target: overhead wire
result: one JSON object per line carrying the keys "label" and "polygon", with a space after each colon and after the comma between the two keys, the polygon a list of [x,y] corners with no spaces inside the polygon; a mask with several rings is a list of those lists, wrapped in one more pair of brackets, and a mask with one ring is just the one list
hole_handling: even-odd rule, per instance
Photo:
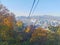
{"label": "overhead wire", "polygon": [[[39,0],[38,0],[33,10],[32,14],[33,14],[37,7],[39,2]],[[38,20],[35,20],[37,21],[33,24],[35,25],[36,24]]]}
{"label": "overhead wire", "polygon": [[31,10],[30,10],[28,18],[29,17],[30,17],[32,10],[36,1],[37,0],[34,0],[32,6]]}
{"label": "overhead wire", "polygon": [[32,15],[36,9],[37,5],[38,7],[39,0],[38,0],[32,12]]}
{"label": "overhead wire", "polygon": [[[33,14],[37,7],[39,2],[39,0],[38,0],[33,10],[32,14]],[[35,25],[36,24],[38,20],[35,20],[37,21],[33,24]]]}

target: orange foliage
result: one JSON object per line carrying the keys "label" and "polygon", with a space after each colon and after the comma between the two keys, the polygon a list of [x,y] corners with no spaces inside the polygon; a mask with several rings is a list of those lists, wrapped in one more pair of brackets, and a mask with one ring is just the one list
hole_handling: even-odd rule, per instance
{"label": "orange foliage", "polygon": [[40,36],[46,36],[47,32],[47,30],[45,30],[42,28],[38,28],[33,32]]}
{"label": "orange foliage", "polygon": [[17,21],[16,25],[18,26],[18,27],[23,25],[22,21]]}
{"label": "orange foliage", "polygon": [[12,27],[13,25],[12,19],[9,17],[5,18],[4,19],[4,24],[8,26],[8,27]]}
{"label": "orange foliage", "polygon": [[35,30],[34,31],[32,34],[32,36],[30,40],[31,41],[33,41],[39,39],[39,37],[47,37],[47,32],[49,31],[42,29],[44,28],[38,28]]}
{"label": "orange foliage", "polygon": [[30,26],[28,26],[25,31],[26,32],[28,32],[26,33],[30,32]]}

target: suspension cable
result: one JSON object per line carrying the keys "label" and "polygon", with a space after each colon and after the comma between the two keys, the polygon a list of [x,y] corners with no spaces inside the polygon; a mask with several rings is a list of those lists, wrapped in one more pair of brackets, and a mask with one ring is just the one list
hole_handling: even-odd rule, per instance
{"label": "suspension cable", "polygon": [[33,10],[32,15],[36,9],[37,5],[38,7],[39,0],[38,0]]}
{"label": "suspension cable", "polygon": [[28,18],[29,17],[30,17],[32,10],[36,1],[37,0],[34,0],[32,6],[31,10],[30,10]]}

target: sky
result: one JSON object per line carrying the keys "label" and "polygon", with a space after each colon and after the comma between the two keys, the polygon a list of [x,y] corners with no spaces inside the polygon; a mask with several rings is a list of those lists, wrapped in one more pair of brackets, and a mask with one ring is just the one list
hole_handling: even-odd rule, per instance
{"label": "sky", "polygon": [[[29,13],[32,6],[34,0],[0,0],[3,5],[5,6],[12,12],[17,16],[29,16]],[[60,16],[60,0],[39,0],[39,2],[33,14],[31,14],[31,16],[38,15],[38,16],[43,15],[47,15]],[[36,0],[36,1],[37,1],[38,0]]]}

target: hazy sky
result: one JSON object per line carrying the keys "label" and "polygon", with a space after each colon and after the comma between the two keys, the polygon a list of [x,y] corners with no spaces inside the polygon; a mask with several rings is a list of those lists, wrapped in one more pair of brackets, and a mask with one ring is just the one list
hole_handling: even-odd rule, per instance
{"label": "hazy sky", "polygon": [[[24,15],[25,16],[26,15],[27,17],[32,6],[33,0],[1,0],[1,3],[5,6],[11,11],[15,14],[17,15],[15,16],[20,16]],[[38,5],[35,11],[32,15],[49,15],[60,16],[60,0],[40,0]],[[36,0],[36,1],[37,1],[38,0]]]}

